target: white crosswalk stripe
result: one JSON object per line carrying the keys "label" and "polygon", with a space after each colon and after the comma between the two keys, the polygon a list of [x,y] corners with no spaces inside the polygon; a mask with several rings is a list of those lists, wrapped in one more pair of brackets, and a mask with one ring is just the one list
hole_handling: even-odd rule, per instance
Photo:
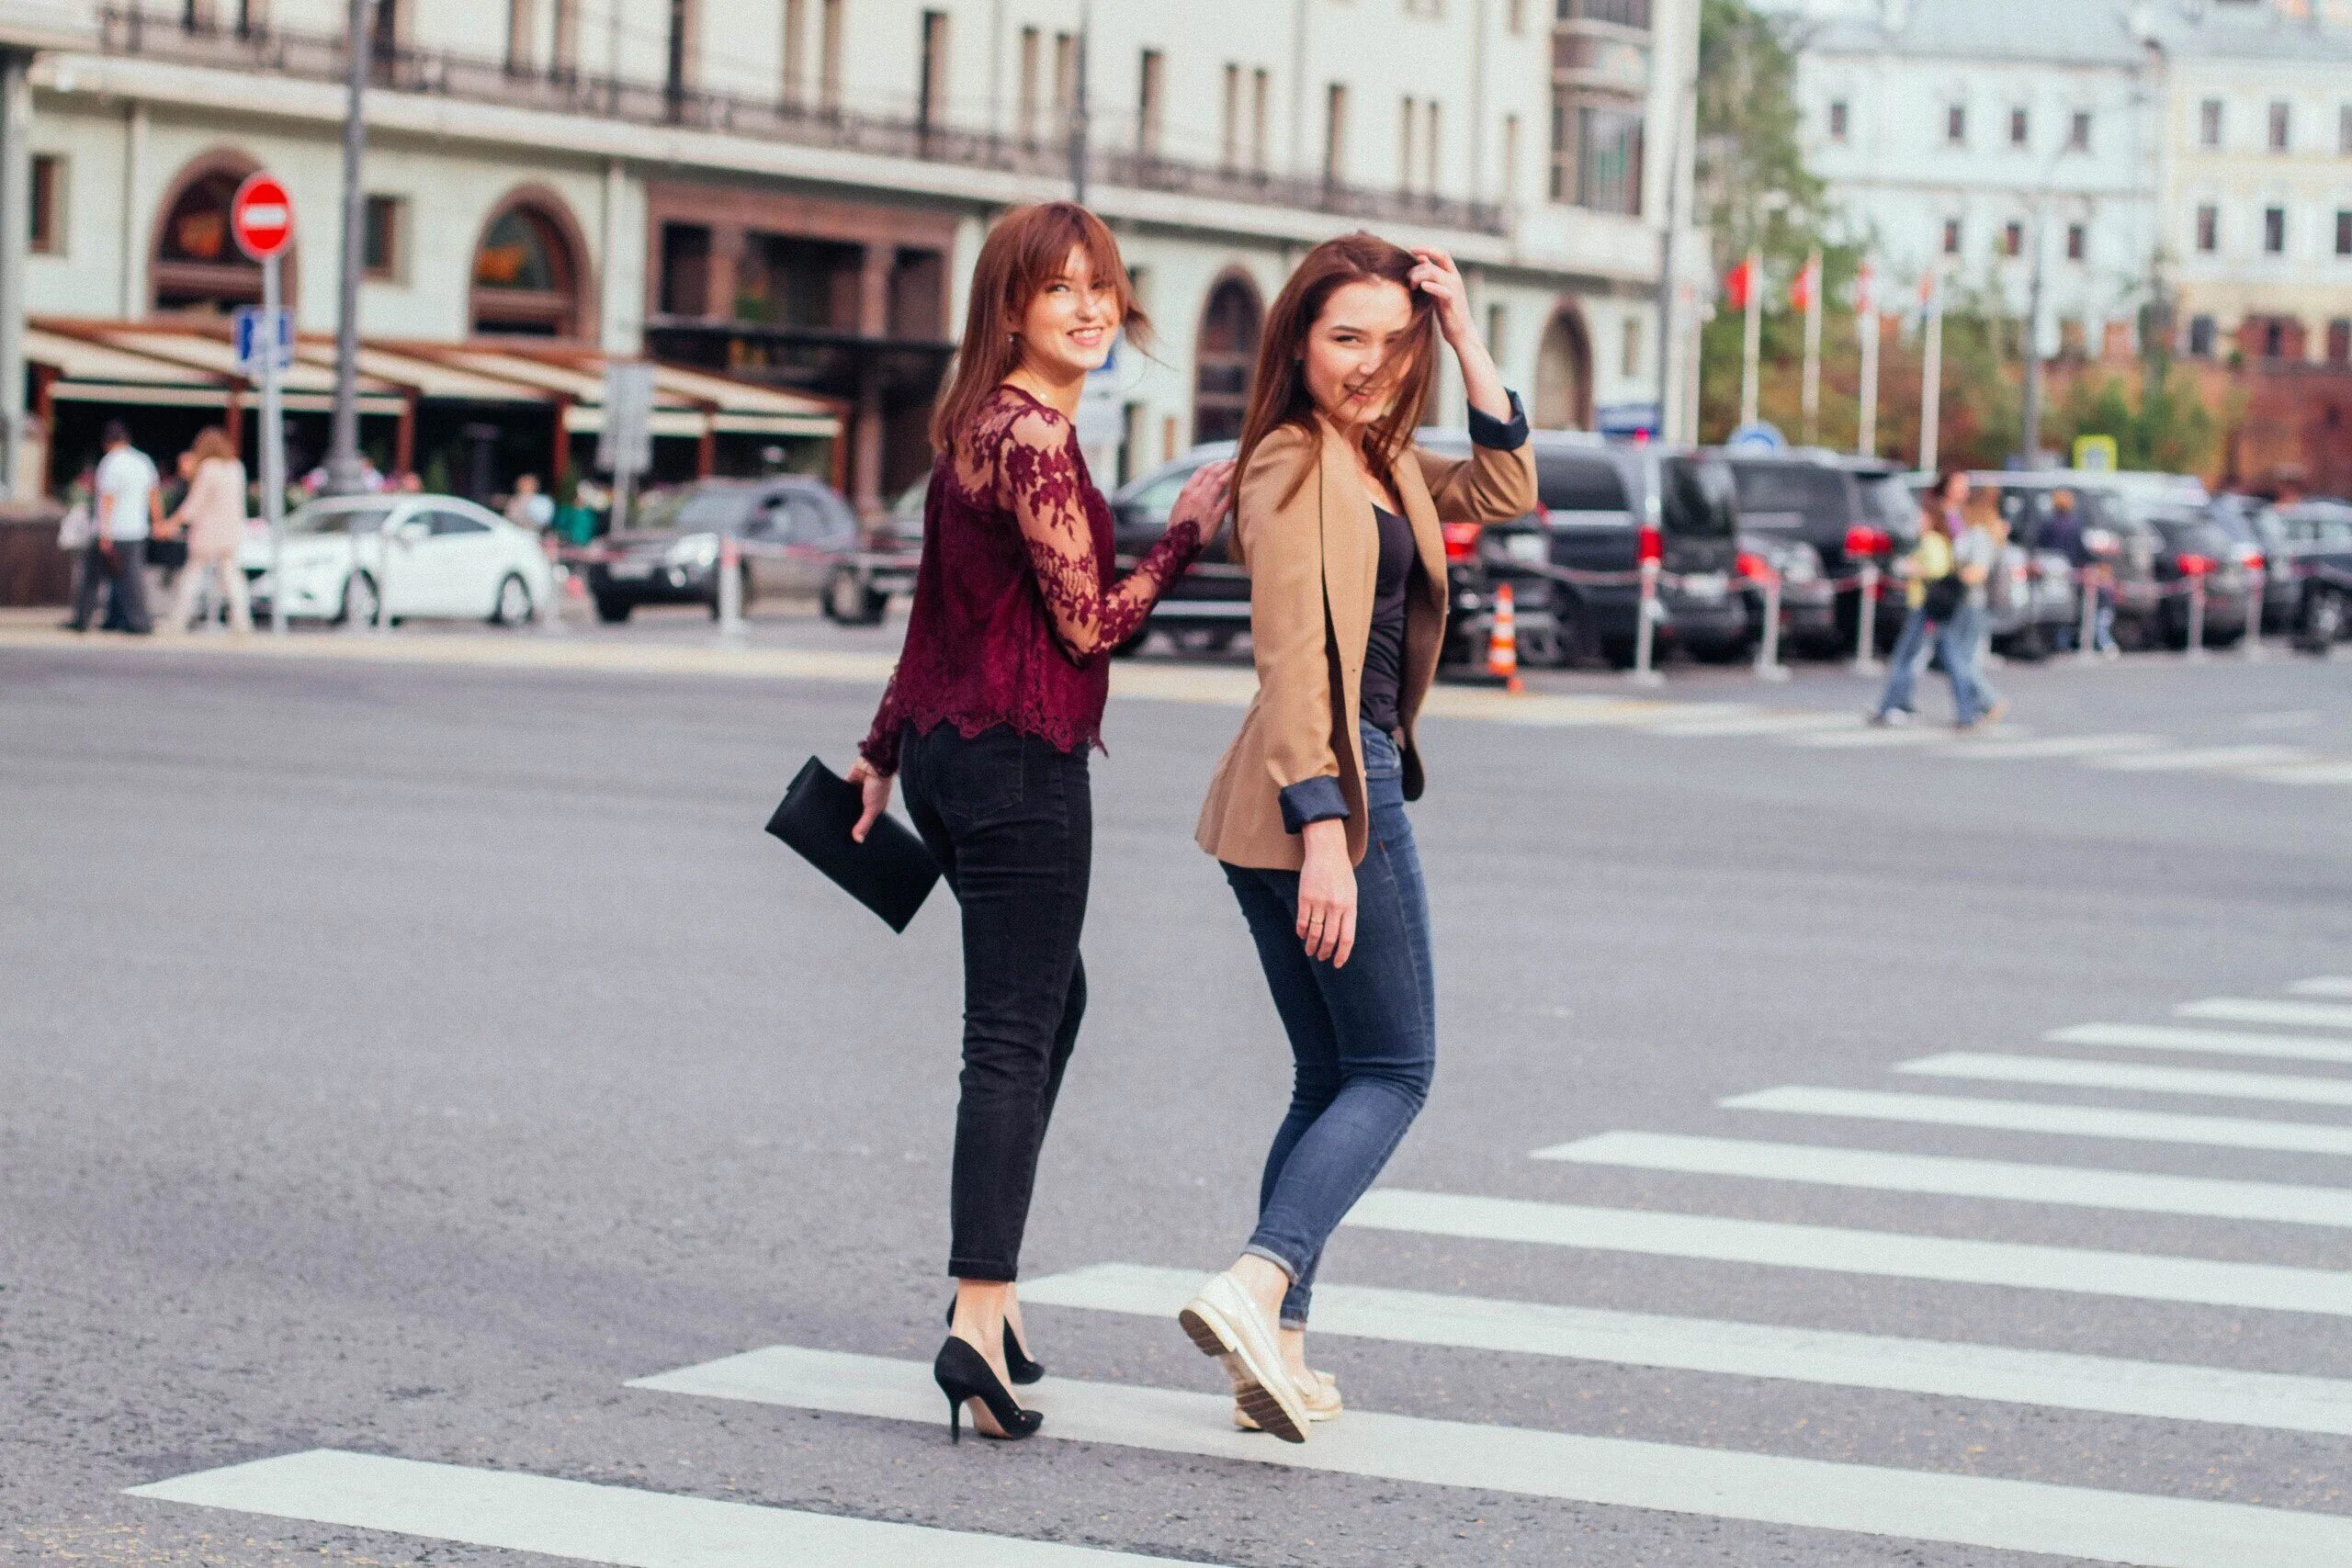
{"label": "white crosswalk stripe", "polygon": [[2279,767],[2307,760],[2311,754],[2302,749],[2272,745],[2250,744],[2132,753],[2085,760],[2087,766],[2128,772],[2199,772]]}
{"label": "white crosswalk stripe", "polygon": [[[1905,728],[1867,728],[1845,731],[1789,737],[1782,743],[1818,749],[1893,749],[1950,743],[1954,733],[1947,727],[1919,724]],[[2013,728],[2008,733],[2023,733]]]}
{"label": "white crosswalk stripe", "polygon": [[2247,771],[2246,776],[2267,782],[2293,785],[2336,785],[2352,784],[2352,762],[2337,761]]}
{"label": "white crosswalk stripe", "polygon": [[1719,1100],[1721,1108],[2041,1134],[2341,1156],[2352,1154],[2352,1128],[2311,1123],[1986,1099],[1798,1086],[1787,1086]]}
{"label": "white crosswalk stripe", "polygon": [[1650,734],[1683,738],[1747,738],[1854,730],[1864,722],[1857,716],[1828,713],[1789,713],[1783,712],[1668,723],[1661,722],[1645,726]]}
{"label": "white crosswalk stripe", "polygon": [[824,1565],[828,1568],[1106,1568],[1171,1562],[1163,1558],[681,1495],[521,1473],[321,1449],[131,1487],[131,1496],[635,1568],[749,1568],[754,1564]]}
{"label": "white crosswalk stripe", "polygon": [[[1909,1471],[1353,1410],[1297,1446],[1232,1429],[1227,1395],[1055,1379],[1039,1385],[1035,1399],[1046,1419],[1039,1436],[1405,1482],[2141,1565],[2144,1568],[2248,1568],[2248,1564],[2352,1561],[2352,1518],[1974,1476]],[[924,1364],[779,1346],[631,1382],[636,1388],[887,1419],[939,1422],[944,1414]]]}
{"label": "white crosswalk stripe", "polygon": [[2352,998],[2352,976],[2316,976],[2294,982],[2287,988],[2292,996],[2310,998]]}
{"label": "white crosswalk stripe", "polygon": [[2216,998],[2183,1004],[2175,1009],[2176,1016],[2206,1021],[2289,1025],[2300,1027],[2352,1028],[2352,1005],[2334,1005],[2306,1001],[2278,1001],[2253,998]]}
{"label": "white crosswalk stripe", "polygon": [[1893,1070],[1905,1074],[1988,1081],[2183,1094],[2331,1106],[2352,1105],[2352,1077],[2332,1079],[2258,1073],[1977,1053],[1950,1053],[1899,1064]]}
{"label": "white crosswalk stripe", "polygon": [[[2131,1416],[2352,1435],[2352,1382],[1971,1344],[1487,1299],[1318,1281],[1314,1297],[1314,1332],[1385,1341],[1556,1358]],[[1023,1307],[1059,1306],[1171,1319],[1200,1284],[1201,1271],[1104,1264],[1023,1282]]]}
{"label": "white crosswalk stripe", "polygon": [[2141,734],[2095,734],[2024,739],[1990,739],[1955,743],[1946,754],[1957,759],[1992,761],[2030,760],[2064,760],[2154,750],[2169,743],[2162,737]]}
{"label": "white crosswalk stripe", "polygon": [[2352,1316],[2352,1274],[2332,1270],[1937,1236],[1651,1211],[1619,1209],[1393,1189],[1376,1189],[1361,1200],[1346,1223],[1356,1227],[1923,1280],[2067,1292],[2144,1300]]}
{"label": "white crosswalk stripe", "polygon": [[2303,1186],[1710,1137],[1613,1131],[1536,1152],[1539,1159],[1884,1190],[2335,1227],[2352,1227],[2352,1189]]}
{"label": "white crosswalk stripe", "polygon": [[2064,1027],[2043,1036],[2053,1043],[2165,1050],[2352,1064],[2352,1042],[2339,1038],[2220,1030],[2165,1025],[2089,1023]]}

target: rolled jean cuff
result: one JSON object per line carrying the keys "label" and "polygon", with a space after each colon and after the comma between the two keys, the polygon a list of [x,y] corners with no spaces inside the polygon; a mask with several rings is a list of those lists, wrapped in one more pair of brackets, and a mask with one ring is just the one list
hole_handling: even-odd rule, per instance
{"label": "rolled jean cuff", "polygon": [[952,1278],[987,1282],[1011,1283],[1017,1280],[1017,1269],[1001,1263],[972,1259],[951,1258],[946,1270]]}
{"label": "rolled jean cuff", "polygon": [[1296,835],[1313,822],[1349,817],[1349,808],[1339,780],[1331,775],[1320,775],[1295,783],[1278,793],[1285,832]]}
{"label": "rolled jean cuff", "polygon": [[1261,1242],[1254,1239],[1242,1248],[1243,1255],[1260,1258],[1282,1269],[1287,1280],[1294,1288],[1302,1271],[1300,1266]]}

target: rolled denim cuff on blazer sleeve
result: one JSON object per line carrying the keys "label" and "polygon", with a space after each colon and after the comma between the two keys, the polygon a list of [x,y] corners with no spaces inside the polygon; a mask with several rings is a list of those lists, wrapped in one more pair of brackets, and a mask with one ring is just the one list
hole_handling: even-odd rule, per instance
{"label": "rolled denim cuff on blazer sleeve", "polygon": [[1346,818],[1350,813],[1338,779],[1328,774],[1304,780],[1282,790],[1279,796],[1285,832],[1300,834],[1307,825],[1317,821]]}
{"label": "rolled denim cuff on blazer sleeve", "polygon": [[1469,434],[1474,445],[1496,450],[1513,451],[1523,446],[1529,438],[1530,426],[1521,400],[1516,391],[1508,391],[1512,417],[1508,421],[1498,420],[1472,406],[1468,412]]}

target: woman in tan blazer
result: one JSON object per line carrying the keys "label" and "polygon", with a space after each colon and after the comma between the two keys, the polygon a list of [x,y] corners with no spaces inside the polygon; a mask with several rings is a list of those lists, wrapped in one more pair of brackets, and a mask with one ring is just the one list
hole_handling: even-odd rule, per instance
{"label": "woman in tan blazer", "polygon": [[[1449,599],[1442,524],[1499,522],[1533,510],[1537,497],[1524,416],[1473,326],[1461,276],[1449,256],[1356,233],[1317,246],[1284,287],[1270,315],[1239,447],[1235,554],[1249,570],[1259,693],[1216,771],[1199,822],[1198,841],[1221,863],[1250,926],[1295,1058],[1294,1097],[1265,1163],[1257,1229],[1235,1265],[1205,1284],[1179,1319],[1199,1348],[1224,1359],[1237,1392],[1237,1422],[1303,1442],[1309,1422],[1339,1414],[1337,1386],[1306,1365],[1305,1331],[1313,1277],[1325,1241],[1385,1165],[1425,1100],[1435,1059],[1434,982],[1427,898],[1405,805],[1424,789],[1414,724],[1439,662]],[[1432,379],[1441,333],[1459,363],[1470,412],[1473,456],[1453,460],[1413,447],[1410,435]]]}

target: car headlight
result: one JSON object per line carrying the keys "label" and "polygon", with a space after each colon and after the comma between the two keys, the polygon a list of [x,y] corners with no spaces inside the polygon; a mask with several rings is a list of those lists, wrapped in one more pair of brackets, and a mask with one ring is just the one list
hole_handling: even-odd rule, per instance
{"label": "car headlight", "polygon": [[671,546],[663,557],[665,565],[703,568],[715,564],[719,553],[719,542],[716,535],[703,534],[683,539]]}

